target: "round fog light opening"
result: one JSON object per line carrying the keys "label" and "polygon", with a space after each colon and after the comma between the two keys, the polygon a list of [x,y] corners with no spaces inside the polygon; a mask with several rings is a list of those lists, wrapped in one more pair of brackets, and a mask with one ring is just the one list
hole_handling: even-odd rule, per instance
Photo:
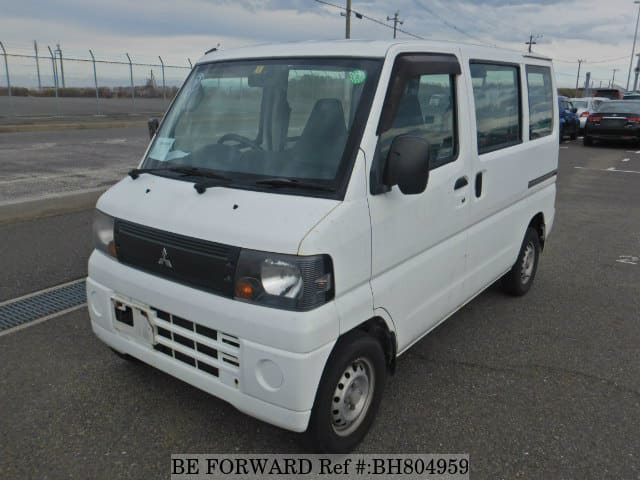
{"label": "round fog light opening", "polygon": [[275,391],[280,388],[284,380],[283,372],[277,364],[271,360],[263,359],[258,362],[256,370],[256,377],[259,384],[265,389],[271,391]]}

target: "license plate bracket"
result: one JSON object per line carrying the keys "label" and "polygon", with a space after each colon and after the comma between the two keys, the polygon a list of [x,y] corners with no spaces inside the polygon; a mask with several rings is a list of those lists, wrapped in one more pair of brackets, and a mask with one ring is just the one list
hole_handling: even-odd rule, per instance
{"label": "license plate bracket", "polygon": [[156,330],[152,321],[153,313],[149,307],[129,300],[114,296],[111,300],[114,313],[113,324],[114,328],[120,332],[124,333],[141,343],[153,346],[156,342]]}

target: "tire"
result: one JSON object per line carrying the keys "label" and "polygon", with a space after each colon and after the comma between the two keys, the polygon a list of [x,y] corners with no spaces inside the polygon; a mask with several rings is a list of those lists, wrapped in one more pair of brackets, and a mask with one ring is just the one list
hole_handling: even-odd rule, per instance
{"label": "tire", "polygon": [[562,143],[563,142],[564,134],[562,127],[559,132],[559,143]]}
{"label": "tire", "polygon": [[540,239],[537,231],[533,228],[529,227],[526,232],[521,248],[516,261],[512,268],[502,279],[502,286],[505,292],[513,296],[521,296],[527,293],[531,287],[535,278],[539,258],[541,250],[540,245]]}
{"label": "tire", "polygon": [[576,140],[577,136],[577,132],[575,130],[570,136],[570,140]]}
{"label": "tire", "polygon": [[583,138],[583,145],[586,146],[592,146],[593,144],[593,139],[589,136],[585,135]]}
{"label": "tire", "polygon": [[[362,331],[354,330],[339,340],[326,365],[317,391],[308,429],[306,433],[309,446],[316,453],[347,453],[352,451],[363,439],[373,422],[381,400],[386,380],[387,370],[384,351],[379,341]],[[351,391],[353,396],[349,397]]]}

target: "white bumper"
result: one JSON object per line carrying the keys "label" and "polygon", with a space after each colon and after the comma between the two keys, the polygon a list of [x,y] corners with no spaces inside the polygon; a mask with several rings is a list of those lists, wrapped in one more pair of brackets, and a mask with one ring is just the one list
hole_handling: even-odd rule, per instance
{"label": "white bumper", "polygon": [[[306,430],[320,377],[338,335],[339,327],[338,316],[333,302],[310,312],[300,313],[261,307],[217,296],[144,273],[121,264],[95,250],[89,261],[89,277],[87,281],[87,298],[93,332],[105,343],[120,352],[125,353],[230,403],[240,411],[277,426],[299,432]],[[146,341],[126,326],[115,328],[115,312],[112,302],[113,296],[172,315],[169,322],[156,319],[151,321],[155,329],[164,330],[165,337],[155,335],[155,339],[170,346],[169,353],[157,350],[151,342]],[[217,340],[206,339],[197,333],[198,326],[217,331]],[[200,352],[199,342],[210,347],[219,347],[212,358]],[[172,323],[174,318],[194,324],[192,332]],[[216,375],[198,368],[205,360],[216,367]],[[195,362],[189,364],[174,358],[184,354]],[[174,332],[181,333],[182,344],[174,343]],[[193,339],[193,347],[185,339]]]}

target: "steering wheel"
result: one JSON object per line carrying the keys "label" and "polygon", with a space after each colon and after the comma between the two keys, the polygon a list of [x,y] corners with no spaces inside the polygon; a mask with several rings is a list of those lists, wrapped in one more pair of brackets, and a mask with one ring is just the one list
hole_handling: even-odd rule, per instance
{"label": "steering wheel", "polygon": [[255,150],[261,151],[264,149],[254,141],[244,136],[233,133],[229,133],[224,135],[218,140],[217,144],[222,144],[229,141],[233,141],[251,148]]}

